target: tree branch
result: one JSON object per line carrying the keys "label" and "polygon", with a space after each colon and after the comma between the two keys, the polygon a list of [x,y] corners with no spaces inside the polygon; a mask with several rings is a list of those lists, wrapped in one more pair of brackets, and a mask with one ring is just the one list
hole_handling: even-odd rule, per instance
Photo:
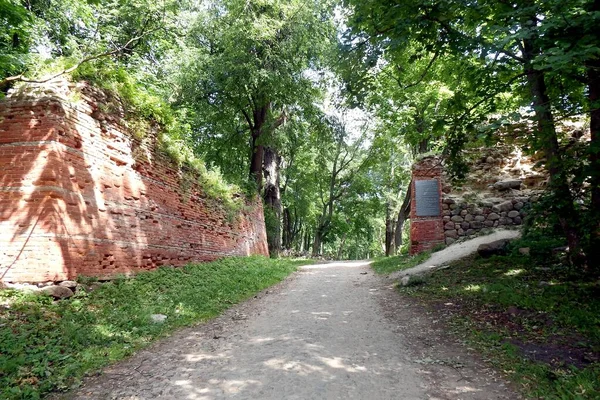
{"label": "tree branch", "polygon": [[251,131],[254,127],[252,120],[246,111],[242,108],[240,109],[244,116],[249,126],[249,128]]}
{"label": "tree branch", "polygon": [[422,83],[430,69],[433,65],[439,56],[440,54],[440,49],[438,49],[434,54],[434,55],[417,81],[402,88],[404,90],[411,88],[418,85]]}
{"label": "tree branch", "polygon": [[5,78],[0,81],[0,86],[10,82],[19,81],[17,82],[36,83],[46,83],[56,78],[74,71],[85,63],[101,58],[113,56],[127,50],[132,43],[141,39],[145,36],[157,30],[155,29],[141,34],[127,41],[124,45],[119,47],[116,49],[86,57],[73,66],[55,74],[46,77],[41,79],[31,79],[27,78],[22,74]]}

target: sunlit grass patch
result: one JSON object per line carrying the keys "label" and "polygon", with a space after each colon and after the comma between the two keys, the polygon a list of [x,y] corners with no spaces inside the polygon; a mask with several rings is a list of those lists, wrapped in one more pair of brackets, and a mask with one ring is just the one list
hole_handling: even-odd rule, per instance
{"label": "sunlit grass patch", "polygon": [[[227,308],[282,280],[306,261],[274,260],[261,257],[223,259],[210,263],[186,266],[182,268],[164,268],[142,273],[131,279],[120,278],[102,285],[92,292],[80,291],[72,299],[53,302],[50,298],[10,290],[0,291],[0,343],[0,399],[36,399],[51,391],[64,391],[76,386],[84,375],[127,356],[179,327],[192,325],[218,315]],[[167,318],[164,323],[152,323],[151,314],[165,314]]]}
{"label": "sunlit grass patch", "polygon": [[388,274],[394,272],[411,268],[427,260],[430,256],[432,252],[425,252],[414,256],[404,255],[389,257],[380,257],[375,259],[371,264],[371,266],[376,273],[381,274]]}

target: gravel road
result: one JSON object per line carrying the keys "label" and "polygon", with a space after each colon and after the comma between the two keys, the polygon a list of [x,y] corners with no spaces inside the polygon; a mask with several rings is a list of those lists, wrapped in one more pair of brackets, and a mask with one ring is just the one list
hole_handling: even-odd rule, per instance
{"label": "gravel road", "polygon": [[428,319],[418,307],[406,304],[386,279],[374,275],[366,262],[339,262],[304,267],[290,278],[246,303],[235,307],[209,323],[181,330],[172,336],[153,345],[125,361],[106,369],[102,375],[88,379],[80,389],[63,397],[69,399],[257,399],[512,399],[518,398],[497,374],[485,366],[474,354],[444,336],[444,330]]}

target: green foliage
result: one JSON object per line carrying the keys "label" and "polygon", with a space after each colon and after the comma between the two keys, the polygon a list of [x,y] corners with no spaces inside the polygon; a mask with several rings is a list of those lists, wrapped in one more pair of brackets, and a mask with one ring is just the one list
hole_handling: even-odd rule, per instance
{"label": "green foliage", "polygon": [[141,78],[125,68],[115,63],[104,60],[100,62],[92,62],[83,65],[73,73],[73,78],[77,80],[86,80],[94,85],[106,90],[109,95],[117,97],[114,105],[107,104],[103,106],[109,111],[118,112],[122,107],[125,114],[123,120],[130,130],[133,136],[142,141],[148,133],[158,135],[159,148],[173,160],[182,170],[182,181],[197,181],[209,198],[219,200],[227,212],[231,214],[239,210],[243,204],[242,199],[237,196],[241,193],[241,189],[235,185],[228,184],[222,176],[218,167],[208,171],[203,161],[191,149],[190,141],[192,136],[188,110],[182,107],[175,108],[165,100],[156,86],[142,86]]}
{"label": "green foliage", "polygon": [[[570,268],[558,263],[551,265],[533,263],[532,258],[521,255],[483,259],[476,257],[455,262],[450,268],[437,271],[429,276],[424,285],[399,289],[404,293],[433,303],[453,304],[443,311],[451,314],[458,330],[496,365],[521,384],[525,393],[533,398],[556,399],[595,399],[600,393],[600,384],[597,378],[600,368],[598,363],[581,356],[566,357],[565,354],[599,353],[600,345],[600,293],[597,285],[580,280],[570,273]],[[549,350],[549,356],[536,360],[527,356],[526,348],[538,348],[540,355]]]}
{"label": "green foliage", "polygon": [[[271,260],[260,257],[230,258],[205,264],[191,265],[181,268],[163,268],[150,272],[144,272],[130,279],[122,278],[103,284],[91,292],[82,289],[71,299],[53,302],[50,298],[11,290],[0,291],[0,300],[3,305],[0,310],[0,396],[4,399],[36,399],[51,391],[63,391],[78,385],[82,377],[131,354],[180,327],[194,324],[214,317],[230,306],[246,299],[263,289],[285,278],[300,262],[285,260]],[[168,317],[163,324],[152,323],[150,314],[164,314]],[[80,281],[88,283],[89,278]]]}
{"label": "green foliage", "polygon": [[157,61],[162,60],[168,49],[172,47],[172,35],[179,27],[174,16],[181,15],[189,4],[172,1],[153,2],[145,0],[122,1],[112,0],[87,1],[81,0],[29,1],[3,0],[0,5],[0,79],[13,75],[22,74],[39,77],[43,73],[60,71],[67,60],[73,65],[89,57],[112,52],[114,57],[118,56],[122,64],[133,64],[140,61],[140,56]]}
{"label": "green foliage", "polygon": [[17,0],[0,0],[0,80],[6,77],[17,73],[21,71],[26,63],[27,55],[31,38],[31,30],[32,16]]}
{"label": "green foliage", "polygon": [[[545,156],[541,163],[552,177],[547,188],[553,197],[548,210],[559,219],[563,237],[568,239],[573,262],[592,270],[599,263],[600,211],[599,147],[600,115],[598,111],[600,40],[595,26],[600,16],[600,4],[594,0],[554,0],[546,1],[520,0],[511,3],[495,0],[460,2],[419,0],[390,6],[385,1],[375,0],[363,1],[347,0],[349,19],[343,45],[349,49],[345,72],[351,95],[372,104],[385,119],[393,124],[407,142],[414,144],[415,138],[442,140],[444,151],[451,163],[453,173],[459,177],[466,173],[461,151],[471,143],[493,142],[498,139],[495,130],[522,118],[532,129],[514,132],[526,151],[541,151]],[[556,126],[557,122],[574,116],[590,118],[591,140],[574,145],[566,144]]]}
{"label": "green foliage", "polygon": [[284,120],[301,117],[321,94],[316,83],[304,75],[307,69],[318,67],[331,44],[335,33],[330,20],[327,1],[271,1],[266,3],[259,1],[221,0],[213,2],[195,16],[194,24],[188,35],[185,48],[179,56],[179,62],[174,74],[179,90],[178,96],[181,103],[194,110],[194,139],[196,150],[202,154],[209,165],[219,165],[228,179],[241,183],[248,179],[250,160],[256,145],[276,145],[277,140],[275,132]]}
{"label": "green foliage", "polygon": [[[568,242],[562,229],[559,217],[555,211],[555,207],[564,207],[568,199],[559,199],[551,193],[547,193],[528,210],[528,216],[525,221],[522,238],[510,245],[516,255],[519,248],[530,248],[530,253],[535,262],[541,265],[548,264],[562,263],[569,252],[555,250],[559,248],[564,248],[568,246]],[[594,211],[587,208],[588,199],[575,205],[577,213],[586,218],[576,219],[578,231],[585,233],[580,237],[580,242],[583,249],[588,255],[596,251],[593,236],[595,222],[594,217]],[[582,271],[578,265],[570,265],[574,268],[573,273],[593,279],[597,277],[598,269],[593,265],[586,271]]]}

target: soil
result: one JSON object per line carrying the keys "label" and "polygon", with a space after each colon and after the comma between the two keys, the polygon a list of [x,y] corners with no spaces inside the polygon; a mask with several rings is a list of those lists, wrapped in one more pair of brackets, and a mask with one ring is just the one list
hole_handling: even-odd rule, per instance
{"label": "soil", "polygon": [[460,338],[452,336],[435,311],[419,305],[415,300],[401,296],[389,280],[374,275],[366,262],[337,262],[304,267],[289,279],[207,323],[181,330],[171,336],[152,345],[129,359],[105,369],[101,375],[87,378],[80,390],[53,398],[76,399],[220,399],[225,398],[248,399],[484,399],[517,399],[521,398],[502,376],[487,365],[475,351],[466,347]]}
{"label": "soil", "polygon": [[[558,326],[547,314],[529,310],[520,309],[514,306],[504,310],[499,307],[482,306],[474,304],[468,305],[463,304],[457,311],[463,316],[467,316],[484,331],[489,329],[505,331],[507,336],[504,342],[515,346],[521,355],[529,360],[546,364],[554,368],[568,368],[572,366],[583,369],[595,363],[600,363],[600,353],[594,350],[594,343],[588,338],[575,332],[566,332]],[[561,334],[548,335],[543,332],[555,327]]]}

